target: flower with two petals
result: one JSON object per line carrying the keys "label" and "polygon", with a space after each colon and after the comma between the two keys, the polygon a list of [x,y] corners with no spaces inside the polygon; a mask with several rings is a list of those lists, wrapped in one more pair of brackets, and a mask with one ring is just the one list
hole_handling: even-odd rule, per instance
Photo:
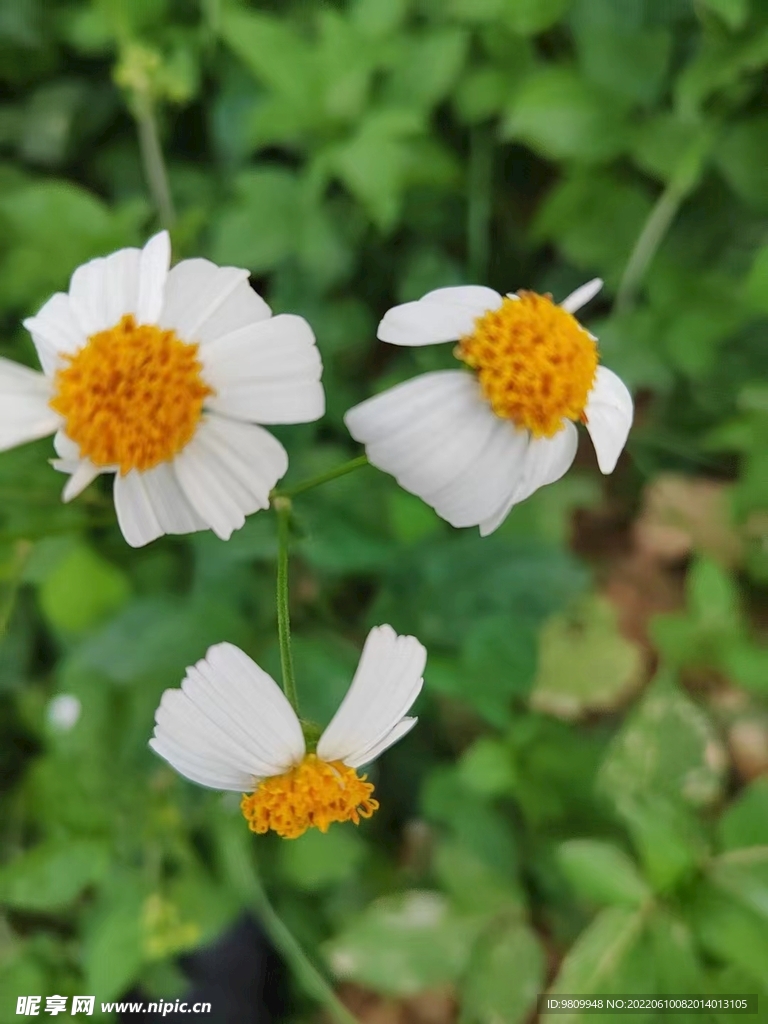
{"label": "flower with two petals", "polygon": [[0,358],[0,451],[55,433],[56,468],[70,476],[62,494],[65,502],[75,497],[101,473],[114,473],[114,500],[119,524],[128,543],[139,547],[164,534],[182,534],[210,528],[224,540],[243,525],[246,516],[268,506],[270,492],[289,465],[285,449],[263,426],[314,421],[324,414],[321,361],[311,328],[303,318],[289,314],[275,316],[248,283],[248,270],[218,266],[204,259],[188,259],[170,268],[170,242],[166,231],[154,236],[141,250],[132,247],[89,262],[73,272],[68,292],[55,294],[25,325],[32,335],[43,373]]}
{"label": "flower with two petals", "polygon": [[260,834],[272,830],[285,838],[296,838],[313,826],[325,833],[331,823],[369,818],[378,807],[371,783],[356,770],[370,763],[412,729],[418,719],[407,715],[422,688],[427,651],[414,636],[398,636],[390,626],[382,625],[369,632],[353,681],[339,709],[312,749],[308,748],[301,722],[277,683],[240,649],[226,642],[211,647],[204,658],[188,670],[180,689],[165,690],[156,714],[156,726],[150,747],[186,779],[211,789],[244,793],[240,807],[252,831]]}
{"label": "flower with two petals", "polygon": [[596,340],[572,315],[599,292],[602,282],[594,280],[581,287],[557,306],[550,297],[525,291],[505,296],[483,286],[445,287],[389,310],[379,325],[378,339],[399,346],[421,346],[444,342],[458,342],[454,352],[465,368],[426,373],[367,400],[347,412],[344,420],[353,438],[364,444],[370,463],[395,477],[402,487],[421,498],[454,527],[479,526],[481,535],[493,533],[515,506],[543,486],[559,479],[570,467],[577,451],[577,422],[583,423],[589,431],[602,473],[611,473],[625,444],[634,413],[629,391],[615,373],[599,364]]}

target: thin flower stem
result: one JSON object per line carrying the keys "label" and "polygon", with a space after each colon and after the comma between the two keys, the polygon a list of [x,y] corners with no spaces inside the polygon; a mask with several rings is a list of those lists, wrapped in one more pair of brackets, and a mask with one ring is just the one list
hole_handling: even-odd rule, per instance
{"label": "thin flower stem", "polygon": [[137,125],[141,157],[148,187],[157,210],[163,228],[170,228],[175,220],[175,212],[168,179],[167,171],[160,141],[154,105],[151,97],[145,93],[137,93],[135,97],[134,112]]}
{"label": "thin flower stem", "polygon": [[314,488],[322,484],[345,475],[369,464],[366,455],[362,455],[330,470],[286,489],[273,492],[273,498],[292,498],[299,494]]}
{"label": "thin flower stem", "polygon": [[284,691],[295,712],[299,714],[297,693],[292,655],[290,626],[288,564],[291,502],[287,496],[274,497],[273,503],[278,521],[277,599],[278,636],[280,652],[283,686]]}
{"label": "thin flower stem", "polygon": [[715,130],[707,130],[695,139],[683,155],[677,168],[650,213],[639,235],[625,268],[616,296],[616,311],[621,312],[631,308],[637,291],[649,267],[675,219],[682,204],[698,183],[716,136]]}
{"label": "thin flower stem", "polygon": [[276,949],[291,970],[304,991],[324,1007],[336,1024],[361,1024],[341,1002],[329,983],[305,953],[301,945],[270,903],[255,866],[247,834],[243,833],[241,823],[222,822],[215,832],[219,847],[222,867],[230,884],[250,906]]}

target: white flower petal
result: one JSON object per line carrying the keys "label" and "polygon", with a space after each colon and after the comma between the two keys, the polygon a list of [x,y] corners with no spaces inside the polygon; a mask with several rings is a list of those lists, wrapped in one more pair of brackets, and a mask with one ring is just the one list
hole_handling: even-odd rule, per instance
{"label": "white flower petal", "polygon": [[24,320],[24,326],[31,334],[43,370],[46,375],[51,376],[64,364],[62,355],[75,353],[86,343],[86,336],[73,313],[68,295],[64,293],[55,293],[43,306],[35,316]]}
{"label": "white flower petal", "polygon": [[166,462],[146,471],[134,470],[124,476],[117,475],[115,481],[115,501],[118,519],[126,539],[131,546],[142,546],[162,535],[191,533],[208,528],[208,524],[193,508],[177,479],[173,462]]}
{"label": "white flower petal", "polygon": [[150,746],[186,777],[209,787],[243,792],[253,789],[258,779],[283,773],[300,761],[306,751],[302,731],[294,711],[274,680],[240,650],[227,642],[209,648],[205,658],[188,670],[181,689],[165,691],[157,712],[155,734]]}
{"label": "white flower petal", "polygon": [[115,326],[125,314],[136,314],[139,286],[139,273],[142,255],[141,251],[133,247],[114,252],[108,256],[94,259],[76,269],[70,281],[69,298],[72,311],[82,331],[86,337]]}
{"label": "white flower petal", "polygon": [[590,434],[596,452],[599,468],[604,475],[612,472],[625,445],[633,419],[633,403],[631,395],[626,386],[616,374],[604,366],[598,366],[594,385],[590,393],[585,411],[587,428]]}
{"label": "white flower petal", "polygon": [[62,501],[67,503],[82,493],[101,472],[100,468],[96,466],[88,459],[84,459],[76,464],[71,470],[63,467],[72,465],[65,460],[54,460],[54,468],[71,473],[70,477],[65,486],[62,493]]}
{"label": "white flower petal", "polygon": [[43,374],[5,358],[0,358],[0,452],[22,444],[53,434],[61,424],[61,417],[49,407],[51,395],[50,383]]}
{"label": "white flower petal", "polygon": [[521,471],[528,437],[526,432],[517,430],[511,422],[497,417],[483,397],[478,383],[471,374],[458,370],[423,374],[365,402],[346,413],[345,422],[353,437],[364,444],[370,463],[396,477],[399,484],[431,505],[439,515],[456,527],[477,525],[494,512],[511,492]]}
{"label": "white flower petal", "polygon": [[322,364],[311,327],[302,317],[283,313],[270,319],[251,323],[205,344],[200,351],[206,382],[215,389],[216,395],[206,401],[206,407],[227,416],[263,424],[294,423],[314,421],[323,415],[325,404],[324,393],[321,382]]}
{"label": "white flower petal", "polygon": [[163,304],[165,287],[169,272],[171,253],[170,239],[167,231],[161,231],[148,241],[141,252],[138,269],[137,292],[134,309],[124,312],[134,312],[138,324],[157,324]]}
{"label": "white flower petal", "polygon": [[494,532],[506,518],[513,506],[525,500],[542,486],[552,483],[561,478],[572,464],[576,454],[578,443],[578,431],[572,422],[566,421],[563,429],[551,438],[532,438],[528,446],[521,474],[512,494],[494,514],[480,524],[480,535],[486,536]]}
{"label": "white flower petal", "polygon": [[388,310],[378,327],[377,336],[381,341],[404,346],[419,346],[456,340],[474,330],[475,320],[486,312],[499,307],[503,298],[492,289],[482,286],[471,285],[438,289],[428,293],[419,300],[398,305]]}
{"label": "white flower petal", "polygon": [[603,286],[603,281],[599,278],[595,278],[581,286],[564,299],[560,304],[563,309],[572,314],[576,312],[588,303],[599,293]]}
{"label": "white flower petal", "polygon": [[208,260],[198,258],[183,261],[172,268],[167,279],[163,307],[158,321],[161,326],[174,329],[183,341],[205,343],[259,321],[269,318],[271,309],[248,284],[249,271],[243,269],[217,266]]}
{"label": "white flower petal", "polygon": [[192,507],[221,539],[229,539],[233,531],[243,526],[246,515],[268,507],[270,491],[286,471],[288,463],[286,450],[269,432],[258,426],[227,419],[213,414],[203,419],[194,437],[173,462],[177,478]]}
{"label": "white flower petal", "polygon": [[375,746],[366,751],[363,759],[353,757],[352,763],[346,762],[350,768],[358,768],[374,761],[384,752],[410,732],[419,720],[415,717],[405,717]]}
{"label": "white flower petal", "polygon": [[[371,630],[366,640],[358,667],[349,690],[334,717],[323,733],[317,745],[317,756],[326,761],[340,760],[352,768],[368,763],[377,751],[389,745],[382,742],[400,725],[422,688],[426,651],[422,644],[413,636],[398,636],[390,625],[382,625]],[[391,742],[404,734],[405,730],[393,738]]]}

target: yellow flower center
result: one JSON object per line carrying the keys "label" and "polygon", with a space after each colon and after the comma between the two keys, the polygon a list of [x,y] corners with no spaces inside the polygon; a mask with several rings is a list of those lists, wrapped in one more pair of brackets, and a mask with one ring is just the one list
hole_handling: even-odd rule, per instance
{"label": "yellow flower center", "polygon": [[326,762],[318,758],[316,754],[307,754],[301,762],[284,774],[262,780],[252,794],[242,796],[241,809],[253,833],[266,833],[270,828],[285,838],[297,838],[311,827],[318,827],[323,834],[333,822],[353,821],[357,826],[361,818],[369,818],[378,808],[379,802],[371,797],[375,786],[366,782],[366,776],[359,777],[355,770],[338,761]]}
{"label": "yellow flower center", "polygon": [[65,418],[65,433],[79,445],[81,456],[89,458],[96,466],[118,466],[122,475],[136,469],[144,471],[172,458],[191,440],[201,416],[204,399],[214,393],[201,377],[202,365],[198,358],[198,345],[182,342],[174,332],[154,325],[137,325],[132,315],[125,315],[116,326],[92,335],[80,352],[66,358],[68,365],[57,372],[55,379],[55,394],[49,406]]}
{"label": "yellow flower center", "polygon": [[535,437],[552,437],[562,428],[564,419],[586,421],[584,411],[598,365],[598,355],[595,341],[573,316],[546,296],[522,290],[516,299],[505,297],[498,309],[488,311],[476,320],[474,333],[462,338],[455,351],[456,356],[476,371],[483,392],[497,416],[510,419],[519,427],[528,429]]}

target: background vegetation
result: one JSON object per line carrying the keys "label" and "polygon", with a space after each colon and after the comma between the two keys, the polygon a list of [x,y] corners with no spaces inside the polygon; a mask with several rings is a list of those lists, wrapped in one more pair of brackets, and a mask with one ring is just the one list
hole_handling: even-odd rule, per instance
{"label": "background vegetation", "polygon": [[[104,481],[65,508],[48,440],[0,456],[0,663],[2,814],[0,1021],[13,1020],[17,993],[179,994],[185,985],[174,958],[218,935],[239,914],[253,858],[280,913],[334,978],[362,1021],[512,1024],[529,1020],[537,991],[758,992],[768,1001],[768,655],[762,643],[768,626],[768,9],[762,0],[279,0],[249,4],[220,0],[5,0],[0,7],[0,301],[3,355],[35,363],[21,322],[87,258],[144,240],[162,219],[172,222],[176,258],[197,254],[248,268],[275,310],[302,312],[314,326],[324,361],[329,414],[321,423],[279,431],[291,454],[290,483],[357,454],[340,417],[357,399],[451,358],[443,347],[396,351],[375,341],[376,322],[388,307],[441,285],[470,282],[564,294],[594,274],[608,285],[587,316],[607,362],[637,395],[637,423],[617,474],[603,481],[585,439],[574,471],[521,506],[491,539],[450,528],[385,476],[367,468],[297,499],[292,589],[299,689],[306,712],[325,722],[348,684],[367,628],[384,620],[419,637],[430,650],[420,727],[373,768],[382,809],[370,822],[288,842],[250,838],[233,801],[186,784],[146,748],[158,698],[213,641],[232,640],[277,674],[274,517],[259,513],[226,544],[207,533],[130,550],[120,536]],[[292,1020],[313,1020],[313,1002],[295,985]],[[69,729],[59,695],[76,695],[83,711]]]}

